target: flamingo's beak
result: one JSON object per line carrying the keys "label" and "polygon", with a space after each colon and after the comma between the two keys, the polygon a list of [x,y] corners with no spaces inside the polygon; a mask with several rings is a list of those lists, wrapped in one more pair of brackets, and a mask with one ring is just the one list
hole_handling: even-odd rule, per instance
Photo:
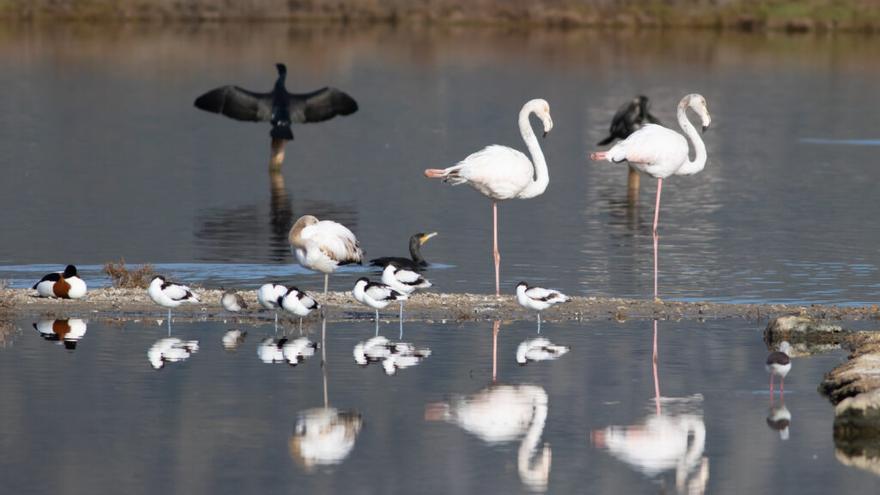
{"label": "flamingo's beak", "polygon": [[546,138],[549,133],[548,131],[544,131],[542,137],[545,138]]}
{"label": "flamingo's beak", "polygon": [[703,125],[702,128],[702,133],[705,133],[709,128],[709,126],[707,125]]}

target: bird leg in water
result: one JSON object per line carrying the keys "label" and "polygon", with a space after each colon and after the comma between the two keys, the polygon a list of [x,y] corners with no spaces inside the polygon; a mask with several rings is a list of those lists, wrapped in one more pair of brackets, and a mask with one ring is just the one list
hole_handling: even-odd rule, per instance
{"label": "bird leg in water", "polygon": [[328,291],[329,274],[325,274],[324,293],[326,295]]}
{"label": "bird leg in water", "polygon": [[659,378],[658,367],[658,326],[657,320],[654,320],[653,349],[652,358],[653,366],[653,373],[655,392],[655,406],[657,416],[661,415],[660,396]]}
{"label": "bird leg in water", "polygon": [[378,336],[379,330],[379,316],[378,309],[375,309],[375,335]]}
{"label": "bird leg in water", "polygon": [[537,333],[540,334],[541,330],[541,315],[539,311],[537,314]]}
{"label": "bird leg in water", "polygon": [[656,198],[653,227],[653,237],[654,259],[654,297],[655,301],[659,301],[658,290],[658,243],[659,239],[658,232],[659,211],[662,185],[662,178],[658,178]]}
{"label": "bird leg in water", "polygon": [[496,297],[500,297],[500,278],[499,274],[500,266],[500,253],[498,249],[497,220],[497,201],[493,201],[493,250],[495,273],[495,279]]}
{"label": "bird leg in water", "polygon": [[274,318],[274,329],[276,334],[277,334],[278,324],[278,316],[277,311],[275,311]]}
{"label": "bird leg in water", "polygon": [[171,310],[169,307],[168,312],[168,335],[170,338],[171,334]]}
{"label": "bird leg in water", "polygon": [[271,142],[270,163],[270,171],[279,171],[284,161],[285,153],[285,147],[286,141],[282,139],[272,138]]}
{"label": "bird leg in water", "polygon": [[403,302],[400,302],[399,324],[400,326],[400,337],[398,338],[402,339],[403,331]]}
{"label": "bird leg in water", "polygon": [[301,316],[299,319],[299,334],[302,335],[302,322],[303,318]]}

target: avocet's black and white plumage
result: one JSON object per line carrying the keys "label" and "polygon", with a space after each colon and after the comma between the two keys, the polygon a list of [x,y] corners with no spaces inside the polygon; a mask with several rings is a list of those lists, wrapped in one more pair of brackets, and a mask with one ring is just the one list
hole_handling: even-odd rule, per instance
{"label": "avocet's black and white plumage", "polygon": [[50,273],[46,275],[31,288],[37,290],[39,297],[53,297],[69,299],[78,299],[84,297],[87,292],[87,287],[84,281],[78,277],[77,270],[74,265],[67,265],[64,271]]}
{"label": "avocet's black and white plumage", "polygon": [[282,347],[282,353],[284,358],[291,366],[295,366],[301,363],[306,359],[312,357],[319,345],[305,337],[299,337],[299,338],[286,342]]}
{"label": "avocet's black and white plumage", "polygon": [[288,240],[299,264],[308,269],[325,273],[324,293],[327,293],[329,274],[335,271],[341,265],[362,263],[364,254],[355,235],[345,226],[336,222],[327,220],[319,220],[311,215],[304,215],[298,219],[289,232]]}
{"label": "avocet's black and white plumage", "polygon": [[288,339],[285,337],[278,339],[267,337],[262,340],[258,345],[257,350],[258,357],[262,362],[267,364],[284,362],[283,346],[287,343]]}
{"label": "avocet's black and white plumage", "polygon": [[[429,288],[433,285],[425,278],[416,271],[404,268],[393,261],[385,267],[382,274],[382,282],[402,294],[409,295],[419,289]],[[400,308],[399,319],[402,333],[403,310],[404,300],[400,300]]]}
{"label": "avocet's black and white plumage", "polygon": [[260,305],[266,309],[272,310],[274,313],[275,329],[277,332],[278,314],[278,310],[280,307],[280,300],[287,292],[288,288],[283,285],[275,283],[268,283],[261,286],[257,292],[257,298]]}
{"label": "avocet's black and white plumage", "polygon": [[538,316],[538,327],[540,331],[541,318],[540,312],[556,304],[567,302],[571,299],[564,294],[556,290],[537,287],[529,287],[526,282],[520,282],[516,288],[516,292],[517,302],[522,306],[528,309],[535,310]]}
{"label": "avocet's black and white plumage", "polygon": [[362,277],[357,280],[352,292],[353,296],[358,302],[375,309],[375,317],[377,332],[378,330],[378,310],[383,309],[391,303],[395,301],[402,301],[408,299],[408,296],[393,289],[388,285],[369,281],[367,277]]}
{"label": "avocet's black and white plumage", "polygon": [[358,110],[357,102],[347,94],[335,88],[327,87],[309,93],[299,94],[287,93],[285,86],[287,67],[279,62],[276,66],[278,74],[273,90],[267,93],[256,93],[237,86],[227,85],[212,90],[200,96],[195,100],[194,105],[201,110],[221,114],[240,121],[268,121],[272,124],[271,135],[273,147],[272,165],[278,167],[283,160],[283,143],[294,139],[290,126],[293,123],[308,123],[325,121],[339,115],[350,115]]}
{"label": "avocet's black and white plumage", "polygon": [[765,368],[770,375],[770,392],[772,398],[773,390],[773,382],[774,376],[780,377],[780,392],[784,394],[784,380],[791,368],[791,361],[790,357],[791,347],[787,341],[782,341],[779,346],[779,350],[771,352],[766,359]]}
{"label": "avocet's black and white plumage", "polygon": [[282,309],[295,315],[299,316],[299,320],[300,332],[302,328],[302,321],[303,317],[308,316],[312,311],[320,308],[320,304],[312,297],[304,291],[299,290],[297,287],[290,287],[284,295],[277,300]]}
{"label": "avocet's black and white plumage", "polygon": [[88,326],[84,320],[77,318],[71,318],[69,319],[48,319],[40,320],[32,325],[40,334],[45,339],[63,344],[66,349],[75,350],[78,341],[84,337]]}
{"label": "avocet's black and white plumage", "polygon": [[167,362],[179,362],[187,359],[199,349],[199,344],[197,340],[185,341],[178,338],[168,337],[159,340],[151,346],[147,353],[148,359],[153,368],[158,370],[164,367]]}
{"label": "avocet's black and white plumage", "polygon": [[168,308],[168,324],[170,333],[171,319],[171,308],[179,306],[185,302],[195,303],[199,303],[200,299],[188,286],[167,281],[164,276],[155,276],[152,280],[148,289],[148,294],[152,301],[160,306]]}
{"label": "avocet's black and white plumage", "polygon": [[242,296],[236,292],[231,290],[228,290],[223,293],[221,297],[221,304],[224,309],[230,312],[236,313],[248,308],[248,305]]}
{"label": "avocet's black and white plumage", "polygon": [[409,246],[410,258],[398,257],[382,257],[370,260],[371,266],[377,266],[384,267],[391,263],[395,263],[400,267],[415,271],[421,271],[429,265],[422,255],[420,250],[421,246],[433,237],[437,235],[437,232],[425,233],[420,232],[411,236],[409,240]]}
{"label": "avocet's black and white plumage", "polygon": [[525,365],[530,362],[537,361],[541,361],[554,360],[569,352],[570,348],[567,346],[557,345],[542,337],[526,340],[519,344],[516,353],[516,360],[519,365]]}
{"label": "avocet's black and white plumage", "polygon": [[244,341],[248,332],[237,329],[231,329],[224,333],[222,340],[222,344],[224,348],[228,351],[233,351],[237,349]]}
{"label": "avocet's black and white plumage", "polygon": [[381,336],[377,336],[358,343],[353,350],[353,355],[356,363],[361,366],[366,366],[372,363],[381,362],[386,375],[394,375],[397,370],[417,365],[423,360],[431,355],[431,350],[427,348],[416,348],[412,343],[398,342],[392,342]]}

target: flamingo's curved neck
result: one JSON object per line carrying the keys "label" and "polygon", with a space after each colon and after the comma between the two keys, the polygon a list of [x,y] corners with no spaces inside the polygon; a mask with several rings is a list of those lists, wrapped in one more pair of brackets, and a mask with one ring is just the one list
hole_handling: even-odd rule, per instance
{"label": "flamingo's curved neck", "polygon": [[683,166],[676,171],[676,175],[689,175],[697,173],[704,169],[707,159],[707,155],[705,145],[699,133],[686,116],[687,102],[688,101],[684,100],[678,105],[677,118],[680,126],[693,145],[695,152],[695,157],[693,161],[689,160],[685,162]]}
{"label": "flamingo's curved neck", "polygon": [[529,121],[529,115],[535,111],[531,108],[527,107],[522,109],[519,115],[519,125],[522,136],[530,153],[535,172],[534,179],[517,197],[524,199],[535,197],[543,193],[546,189],[549,183],[549,176],[547,166],[544,155]]}
{"label": "flamingo's curved neck", "polygon": [[549,477],[551,465],[551,454],[549,446],[545,446],[533,461],[532,458],[536,453],[545,424],[548,412],[547,397],[540,393],[535,399],[534,414],[528,430],[521,442],[517,455],[518,471],[524,482],[531,486],[546,486]]}

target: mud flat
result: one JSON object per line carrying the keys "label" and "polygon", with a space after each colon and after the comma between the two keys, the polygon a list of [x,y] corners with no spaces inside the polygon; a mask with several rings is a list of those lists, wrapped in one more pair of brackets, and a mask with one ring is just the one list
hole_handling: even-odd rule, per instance
{"label": "mud flat", "polygon": [[[655,302],[647,300],[588,297],[573,297],[571,302],[544,311],[543,318],[548,321],[609,319],[619,321],[656,318],[665,320],[739,318],[760,320],[785,315],[796,315],[820,321],[879,319],[880,311],[877,306],[862,307],[725,304],[706,302]],[[153,304],[143,289],[100,288],[92,290],[80,301],[38,298],[31,289],[0,289],[0,300],[11,317],[45,317],[88,316],[94,318],[122,319],[164,315],[165,310]],[[416,294],[406,304],[406,319],[428,321],[449,320],[456,321],[533,319],[536,315],[519,306],[512,295],[497,297],[489,295],[433,293]],[[242,320],[265,320],[273,314],[258,306],[254,290],[241,292],[250,306],[244,313],[232,315],[224,311],[220,305],[221,290],[198,289],[201,304],[185,304],[173,310],[176,319],[238,318]],[[314,294],[324,306],[328,320],[347,320],[372,318],[373,311],[357,303],[348,292],[332,292],[326,295]],[[380,312],[383,317],[396,318],[397,308],[393,305]]]}

